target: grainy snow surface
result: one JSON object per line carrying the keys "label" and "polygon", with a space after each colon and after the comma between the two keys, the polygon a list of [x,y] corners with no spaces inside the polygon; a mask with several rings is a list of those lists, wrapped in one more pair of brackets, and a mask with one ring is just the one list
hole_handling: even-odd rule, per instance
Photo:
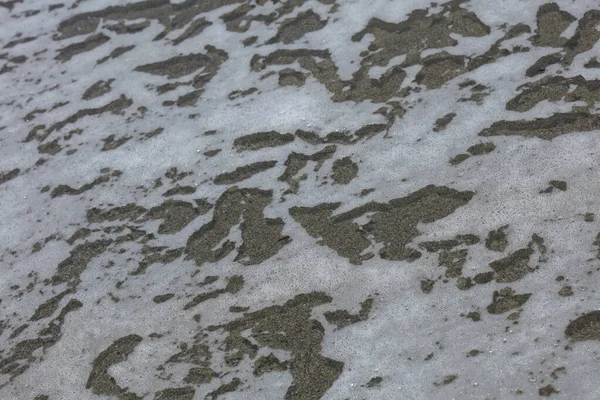
{"label": "grainy snow surface", "polygon": [[340,400],[385,399],[600,399],[600,259],[600,79],[600,9],[595,1],[455,0],[441,4],[417,0],[148,0],[139,2],[84,0],[51,3],[29,0],[5,0],[0,5],[0,399],[70,400],[89,399],[219,400],[232,399]]}

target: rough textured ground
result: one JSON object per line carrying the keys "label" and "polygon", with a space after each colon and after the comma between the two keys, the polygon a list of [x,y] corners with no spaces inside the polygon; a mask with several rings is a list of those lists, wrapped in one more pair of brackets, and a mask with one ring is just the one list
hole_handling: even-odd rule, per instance
{"label": "rough textured ground", "polygon": [[455,0],[447,2],[368,0],[146,0],[141,2],[81,0],[50,4],[31,0],[0,1],[0,398],[37,400],[116,399],[184,400],[267,399],[598,399],[600,362],[600,161],[600,10],[594,1]]}

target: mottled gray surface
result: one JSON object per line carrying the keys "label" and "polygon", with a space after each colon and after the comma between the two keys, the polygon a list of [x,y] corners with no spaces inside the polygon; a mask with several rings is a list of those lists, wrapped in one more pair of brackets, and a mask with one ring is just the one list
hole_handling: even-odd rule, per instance
{"label": "mottled gray surface", "polygon": [[49,4],[28,0],[0,1],[0,398],[31,400],[128,399],[160,400],[289,399],[597,399],[600,352],[599,276],[600,250],[598,156],[600,152],[599,8],[593,1],[452,0],[447,2],[356,0],[143,0],[139,2],[80,0]]}

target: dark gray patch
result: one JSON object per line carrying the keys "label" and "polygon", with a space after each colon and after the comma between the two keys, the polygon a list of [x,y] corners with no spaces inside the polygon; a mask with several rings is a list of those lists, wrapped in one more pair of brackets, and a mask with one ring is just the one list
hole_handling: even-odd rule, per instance
{"label": "dark gray patch", "polygon": [[56,155],[58,153],[62,150],[62,148],[58,142],[58,139],[56,139],[52,141],[47,143],[40,144],[37,149],[39,153],[44,154]]}
{"label": "dark gray patch", "polygon": [[68,294],[74,293],[74,289],[67,289],[43,303],[39,305],[33,315],[30,319],[30,321],[35,321],[46,318],[52,316],[59,306],[60,301]]}
{"label": "dark gray patch", "polygon": [[380,385],[380,384],[383,380],[383,378],[379,376],[378,376],[371,378],[364,386],[368,388],[372,388]]}
{"label": "dark gray patch", "polygon": [[540,388],[539,387],[538,394],[541,396],[545,397],[549,397],[553,395],[553,394],[557,394],[560,392],[554,388],[553,385],[549,384],[545,386]]}
{"label": "dark gray patch", "polygon": [[61,184],[54,188],[50,194],[51,198],[59,197],[65,195],[79,195],[87,191],[92,189],[96,186],[110,181],[111,174],[104,174],[97,178],[93,181],[85,184],[76,189],[68,185]]}
{"label": "dark gray patch", "polygon": [[494,278],[494,272],[490,271],[491,272],[480,273],[476,275],[473,277],[473,281],[477,284],[485,284],[491,282]]}
{"label": "dark gray patch", "polygon": [[515,291],[508,287],[506,287],[498,291],[494,291],[493,296],[492,303],[487,306],[487,311],[491,314],[501,314],[506,312],[512,309],[518,308],[525,304],[530,297],[532,293],[522,294],[515,294]]}
{"label": "dark gray patch", "polygon": [[241,380],[238,378],[233,378],[229,383],[223,384],[213,391],[206,395],[205,399],[210,400],[215,400],[222,395],[232,392],[236,391],[241,384]]}
{"label": "dark gray patch", "polygon": [[240,275],[234,275],[228,279],[228,282],[225,288],[221,289],[214,290],[209,292],[203,293],[194,297],[193,300],[188,303],[184,306],[184,310],[189,309],[207,300],[216,298],[222,294],[227,293],[234,294],[238,292],[242,289],[244,284],[244,278]]}
{"label": "dark gray patch", "polygon": [[121,114],[125,108],[126,109],[133,104],[133,101],[122,94],[118,99],[112,101],[101,107],[97,108],[83,109],[78,111],[66,119],[56,123],[46,130],[45,134],[42,140],[53,132],[61,129],[65,126],[76,122],[80,119],[87,116],[93,116],[102,114],[106,112],[109,112],[113,114]]}
{"label": "dark gray patch", "polygon": [[138,23],[127,24],[122,21],[116,24],[105,25],[105,28],[119,35],[126,34],[134,34],[142,31],[150,25],[151,21],[146,20]]}
{"label": "dark gray patch", "polygon": [[0,173],[0,185],[5,183],[17,177],[20,172],[20,168],[15,168],[11,170],[6,172]]}
{"label": "dark gray patch", "polygon": [[561,37],[561,34],[577,19],[567,12],[561,11],[556,3],[548,3],[540,6],[537,12],[537,28],[534,35],[530,39],[533,44],[537,46],[548,47],[562,47],[568,39]]}
{"label": "dark gray patch", "polygon": [[10,41],[3,47],[3,49],[12,48],[18,45],[30,42],[36,39],[36,37],[27,36],[21,38]]}
{"label": "dark gray patch", "polygon": [[[417,224],[431,222],[445,217],[452,213],[459,207],[468,203],[475,193],[467,191],[461,192],[449,188],[430,185],[402,198],[392,200],[388,203],[379,203],[371,202],[344,213],[332,216],[333,212],[342,204],[338,203],[327,203],[312,207],[294,207],[289,210],[291,216],[312,236],[319,239],[318,243],[334,249],[340,256],[348,258],[350,262],[358,264],[372,257],[372,253],[362,254],[373,242],[384,244],[379,253],[381,258],[389,260],[414,260],[420,257],[421,253],[406,246],[419,234]],[[370,222],[360,225],[352,220],[371,212]]]}
{"label": "dark gray patch", "polygon": [[317,163],[314,170],[318,171],[325,160],[331,158],[336,150],[336,146],[330,145],[319,151],[310,155],[293,152],[289,154],[284,164],[286,168],[284,172],[277,180],[288,183],[290,188],[284,192],[284,194],[297,193],[300,181],[307,178],[305,174],[297,178],[297,174],[307,165],[308,161],[312,161]]}
{"label": "dark gray patch", "polygon": [[559,290],[558,294],[563,297],[568,297],[573,295],[574,294],[572,288],[572,286],[568,286],[568,285],[563,287]]}
{"label": "dark gray patch", "polygon": [[242,336],[242,332],[249,334],[260,347],[268,347],[274,349],[280,349],[291,353],[291,358],[289,366],[293,379],[292,385],[288,389],[283,399],[290,400],[320,399],[342,372],[344,364],[340,362],[321,355],[322,343],[325,334],[325,330],[319,321],[311,318],[311,312],[314,307],[331,302],[331,297],[321,292],[313,292],[306,294],[300,294],[288,301],[283,305],[274,305],[252,313],[247,313],[241,318],[224,325],[208,327],[208,331],[223,329],[228,333],[227,342],[229,350],[237,349],[242,352],[256,354],[257,348],[248,348],[248,340]]}
{"label": "dark gray patch", "polygon": [[246,47],[250,46],[256,42],[258,38],[258,36],[250,36],[242,41],[243,44],[245,48]]}
{"label": "dark gray patch", "polygon": [[201,69],[202,70],[189,81],[185,82],[172,82],[166,85],[159,86],[157,90],[159,94],[172,89],[178,86],[191,86],[192,91],[179,97],[176,102],[171,100],[163,102],[163,105],[172,105],[176,104],[179,107],[191,106],[195,104],[203,92],[205,85],[215,76],[223,62],[228,59],[227,53],[210,45],[205,45],[206,54],[199,53],[173,57],[167,60],[139,66],[133,70],[143,72],[155,75],[167,76],[168,80],[183,77],[191,74]]}
{"label": "dark gray patch", "polygon": [[558,101],[571,102],[586,102],[586,109],[592,109],[596,102],[600,100],[600,80],[587,80],[580,75],[576,76],[567,78],[560,76],[553,76],[545,77],[539,80],[522,85],[518,88],[522,92],[506,103],[506,110],[523,112],[528,111],[538,104],[543,101],[558,102]]}
{"label": "dark gray patch", "polygon": [[[78,299],[71,299],[56,318],[50,321],[46,327],[39,331],[37,338],[23,340],[15,345],[7,356],[3,357],[0,361],[0,373],[10,375],[10,380],[23,373],[29,368],[30,364],[37,360],[39,356],[43,358],[43,354],[47,349],[55,345],[62,338],[62,328],[65,321],[66,315],[70,312],[80,309],[83,305]],[[37,354],[41,350],[42,355]]]}
{"label": "dark gray patch", "polygon": [[556,52],[558,53],[554,53],[540,57],[537,61],[526,70],[526,77],[533,77],[540,74],[545,73],[548,67],[555,64],[561,63],[563,60],[563,54]]}
{"label": "dark gray patch", "polygon": [[104,142],[102,149],[100,150],[103,151],[108,151],[113,150],[121,146],[131,139],[133,137],[129,136],[124,136],[117,139],[116,139],[114,134],[113,134],[101,140]]}
{"label": "dark gray patch", "polygon": [[447,125],[449,125],[456,116],[456,113],[448,113],[442,117],[437,119],[435,123],[435,125],[433,129],[434,132],[439,132],[446,129]]}
{"label": "dark gray patch", "polygon": [[281,134],[275,131],[269,131],[267,132],[259,132],[236,138],[233,143],[238,152],[250,150],[257,150],[268,147],[278,147],[290,143],[294,141],[294,135],[290,133]]}
{"label": "dark gray patch", "polygon": [[183,171],[180,172],[176,167],[173,167],[169,168],[165,173],[165,177],[171,180],[171,184],[179,181],[188,176],[192,175],[192,172],[190,171],[187,172]]}
{"label": "dark gray patch", "polygon": [[278,72],[279,78],[278,82],[280,86],[294,86],[301,87],[305,82],[307,75],[299,71],[289,68],[285,68]]}
{"label": "dark gray patch", "polygon": [[490,267],[496,272],[496,281],[499,283],[504,283],[513,282],[520,279],[533,270],[528,264],[532,254],[534,253],[534,250],[530,248],[525,248],[516,251],[505,258],[490,263]]}
{"label": "dark gray patch", "polygon": [[206,157],[213,157],[217,155],[217,154],[223,150],[219,149],[212,149],[214,150],[209,150],[203,153]]}
{"label": "dark gray patch", "polygon": [[463,56],[450,54],[444,51],[431,55],[422,60],[423,68],[419,71],[415,77],[415,83],[422,84],[429,89],[438,88],[448,81],[460,75],[466,71],[466,58]]}
{"label": "dark gray patch", "polygon": [[218,175],[214,178],[213,182],[218,185],[228,185],[240,182],[253,176],[274,167],[277,163],[277,161],[261,161],[237,168],[232,172],[223,173]]}
{"label": "dark gray patch", "polygon": [[573,112],[569,113],[555,113],[550,117],[531,120],[501,121],[494,122],[490,127],[483,130],[479,133],[479,136],[509,136],[516,135],[526,137],[535,137],[546,140],[551,140],[560,135],[576,132],[587,132],[600,130],[600,115],[583,112]]}
{"label": "dark gray patch", "polygon": [[201,207],[195,208],[192,203],[178,200],[173,200],[169,199],[162,203],[161,205],[151,208],[142,219],[143,221],[151,219],[162,219],[164,222],[159,225],[158,232],[160,234],[173,234],[180,231],[198,216],[209,211],[210,207]]}
{"label": "dark gray patch", "polygon": [[[209,67],[214,62],[211,58],[204,54],[199,53],[197,54],[191,54],[183,56],[176,56],[167,60],[138,66],[133,70],[148,73],[154,75],[161,75],[171,79],[179,78],[190,74],[204,67]],[[221,51],[225,58],[227,54]]]}
{"label": "dark gray patch", "polygon": [[506,235],[505,231],[508,227],[508,224],[495,230],[490,231],[485,241],[486,248],[493,251],[502,252],[505,250],[508,245],[507,235]]}
{"label": "dark gray patch", "polygon": [[467,149],[467,152],[471,154],[473,156],[477,156],[487,154],[495,150],[496,146],[493,142],[483,142],[475,145],[471,146]]}
{"label": "dark gray patch", "polygon": [[334,161],[332,168],[332,176],[331,176],[335,183],[340,184],[347,184],[353,179],[357,176],[358,170],[358,165],[352,161],[350,157],[346,157]]}
{"label": "dark gray patch", "polygon": [[163,193],[163,197],[168,197],[176,195],[188,195],[192,194],[196,192],[196,187],[192,186],[181,186],[177,185]]}
{"label": "dark gray patch", "polygon": [[250,95],[259,91],[259,89],[255,87],[253,87],[246,90],[236,90],[231,92],[228,96],[229,100],[234,100],[241,97],[245,97]]}
{"label": "dark gray patch", "polygon": [[68,239],[66,241],[69,245],[73,245],[75,241],[82,239],[84,239],[89,236],[92,232],[92,230],[87,228],[80,228]]}
{"label": "dark gray patch", "polygon": [[110,79],[106,81],[100,80],[95,83],[86,90],[82,96],[82,100],[89,100],[103,95],[111,92],[111,84],[115,79]]}
{"label": "dark gray patch", "polygon": [[77,246],[72,250],[70,252],[70,256],[59,263],[56,271],[51,279],[53,285],[57,285],[61,283],[66,283],[71,287],[76,287],[80,281],[80,275],[85,269],[90,261],[106,251],[112,240],[98,240],[91,242],[86,242]]}
{"label": "dark gray patch", "polygon": [[344,310],[329,311],[324,313],[324,316],[329,323],[336,325],[337,329],[341,329],[349,325],[357,323],[363,321],[367,320],[373,304],[373,298],[370,297],[361,303],[361,308],[357,314],[350,314],[348,311]]}
{"label": "dark gray patch", "polygon": [[475,286],[475,283],[473,283],[472,278],[468,277],[464,277],[460,276],[462,277],[458,277],[457,281],[456,286],[459,290],[467,290]]}
{"label": "dark gray patch", "polygon": [[144,245],[141,252],[143,256],[142,260],[138,264],[138,268],[129,274],[133,276],[144,274],[149,266],[156,263],[167,264],[172,262],[178,258],[183,254],[183,248],[168,249],[164,246],[153,247],[153,246]]}
{"label": "dark gray patch", "polygon": [[27,114],[23,119],[25,122],[29,122],[33,120],[36,116],[36,114],[43,113],[47,111],[46,109],[35,109]]}
{"label": "dark gray patch", "polygon": [[562,191],[566,191],[567,189],[567,184],[565,181],[557,180],[551,180],[549,183],[551,186]]}
{"label": "dark gray patch", "polygon": [[103,209],[95,207],[87,210],[86,217],[88,222],[92,223],[111,222],[117,220],[134,220],[138,218],[147,211],[144,207],[139,206],[133,203],[130,203],[124,206],[121,206],[108,209]]}
{"label": "dark gray patch", "polygon": [[271,65],[287,65],[298,62],[303,69],[307,70],[333,94],[332,99],[337,102],[344,101],[360,102],[369,99],[375,102],[384,102],[395,96],[406,75],[405,71],[397,66],[393,66],[383,73],[379,79],[372,79],[368,74],[368,68],[362,68],[353,74],[353,79],[348,81],[341,80],[337,72],[337,67],[334,63],[328,50],[298,49],[291,50],[287,49],[279,49],[266,56],[255,55],[251,61],[251,70],[260,71]]}
{"label": "dark gray patch", "polygon": [[85,40],[81,42],[75,43],[58,50],[58,54],[54,59],[64,62],[68,61],[75,55],[90,51],[102,45],[110,40],[110,38],[102,33],[98,33],[98,34],[90,36]]}
{"label": "dark gray patch", "polygon": [[108,21],[136,20],[140,19],[147,20],[155,20],[165,28],[154,40],[163,39],[170,31],[181,29],[193,20],[196,15],[238,2],[240,0],[227,0],[209,1],[187,0],[181,3],[172,3],[168,0],[147,0],[128,4],[108,7],[102,10],[77,14],[61,22],[58,27],[58,33],[54,38],[60,40],[79,35],[92,33],[96,30],[101,20]]}
{"label": "dark gray patch", "polygon": [[459,154],[450,159],[449,162],[452,165],[457,165],[461,163],[467,159],[471,157],[470,156],[469,154],[466,154],[462,153],[464,154]]}
{"label": "dark gray patch", "polygon": [[97,61],[97,64],[101,64],[105,62],[110,59],[114,59],[130,51],[134,48],[135,48],[135,45],[130,45],[128,46],[124,46],[115,48],[108,56],[102,58]]}
{"label": "dark gray patch", "polygon": [[202,31],[212,24],[212,22],[208,21],[203,17],[199,19],[194,20],[182,34],[173,40],[173,45],[177,45],[185,40],[196,36],[202,33]]}
{"label": "dark gray patch", "polygon": [[188,386],[189,387],[171,388],[165,389],[160,391],[155,394],[154,400],[193,400],[195,391],[192,387]]}
{"label": "dark gray patch", "polygon": [[288,240],[281,240],[281,234],[284,224],[282,218],[264,218],[263,209],[272,202],[272,191],[266,191],[252,188],[240,189],[234,186],[223,193],[216,203],[212,220],[190,236],[188,240],[186,249],[187,259],[194,259],[197,265],[201,266],[205,262],[216,262],[227,256],[237,246],[234,242],[227,240],[218,248],[214,248],[227,237],[231,228],[241,222],[240,228],[243,242],[239,247],[235,260],[247,265],[257,264],[273,256],[286,244]]}
{"label": "dark gray patch", "polygon": [[481,316],[479,312],[475,311],[471,312],[470,312],[465,316],[470,319],[474,322],[478,322],[481,321]]}
{"label": "dark gray patch", "polygon": [[128,388],[121,388],[117,383],[115,379],[110,375],[108,371],[111,366],[127,360],[128,356],[132,353],[137,345],[143,340],[140,335],[133,334],[116,339],[112,344],[99,354],[92,364],[92,369],[85,387],[91,389],[94,394],[108,396],[114,396],[120,399],[135,400],[142,400],[142,397],[138,396],[133,393],[128,391]]}
{"label": "dark gray patch", "polygon": [[173,293],[167,293],[169,294],[158,295],[154,297],[153,298],[153,302],[159,304],[167,301],[171,299],[175,296]]}
{"label": "dark gray patch", "polygon": [[583,314],[568,324],[565,330],[565,335],[573,341],[600,340],[600,311],[591,311]]}
{"label": "dark gray patch", "polygon": [[470,234],[464,235],[457,235],[454,239],[435,241],[423,242],[419,244],[419,247],[424,249],[429,252],[437,252],[441,250],[451,250],[456,247],[463,244],[466,245],[473,245],[479,243],[480,239],[476,235]]}
{"label": "dark gray patch", "polygon": [[300,12],[296,17],[283,20],[279,27],[276,35],[265,44],[272,44],[282,42],[285,44],[289,44],[294,42],[302,37],[307,33],[320,30],[326,25],[327,20],[321,20],[318,15],[310,9],[304,12]]}
{"label": "dark gray patch", "polygon": [[430,279],[424,279],[420,281],[420,285],[422,292],[427,294],[432,292],[430,291],[432,291],[434,287],[435,281]]}
{"label": "dark gray patch", "polygon": [[584,65],[585,68],[600,68],[600,61],[599,63],[596,57],[592,57],[591,59],[587,61]]}
{"label": "dark gray patch", "polygon": [[438,257],[439,266],[446,268],[445,276],[449,278],[455,278],[459,277],[462,273],[462,269],[466,261],[468,253],[468,249],[459,249],[461,250],[447,251],[441,251]]}
{"label": "dark gray patch", "polygon": [[257,359],[254,363],[253,375],[260,376],[266,373],[288,370],[288,363],[280,361],[272,352],[267,356],[262,356]]}

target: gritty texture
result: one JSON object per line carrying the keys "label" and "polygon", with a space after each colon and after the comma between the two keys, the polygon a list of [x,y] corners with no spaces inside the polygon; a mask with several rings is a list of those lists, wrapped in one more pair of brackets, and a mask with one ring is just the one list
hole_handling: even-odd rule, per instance
{"label": "gritty texture", "polygon": [[592,1],[446,0],[441,2],[370,0],[70,0],[46,3],[27,0],[0,0],[0,386],[0,399],[46,400],[403,399],[596,399],[600,337],[598,298],[600,256],[598,155],[600,151],[599,6]]}

